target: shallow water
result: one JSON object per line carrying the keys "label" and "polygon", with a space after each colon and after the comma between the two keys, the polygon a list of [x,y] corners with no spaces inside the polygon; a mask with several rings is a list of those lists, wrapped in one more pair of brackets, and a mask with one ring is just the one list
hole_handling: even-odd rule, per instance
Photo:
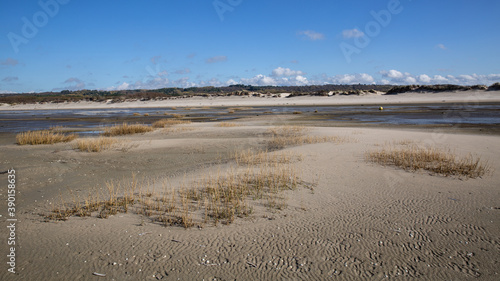
{"label": "shallow water", "polygon": [[341,106],[275,106],[253,107],[239,107],[235,109],[230,107],[192,108],[188,110],[184,108],[173,109],[169,108],[138,108],[116,109],[38,110],[0,111],[0,132],[18,132],[30,130],[46,129],[56,126],[69,127],[84,131],[81,133],[97,132],[100,127],[122,122],[132,122],[151,123],[159,119],[168,118],[168,114],[181,114],[192,120],[201,119],[208,121],[218,121],[265,114],[283,114],[302,113],[298,116],[311,116],[316,120],[346,122],[346,127],[351,122],[409,125],[471,124],[480,125],[500,125],[500,104],[431,104],[425,105],[420,104],[416,105],[385,105],[383,110],[379,110],[378,106],[369,105]]}

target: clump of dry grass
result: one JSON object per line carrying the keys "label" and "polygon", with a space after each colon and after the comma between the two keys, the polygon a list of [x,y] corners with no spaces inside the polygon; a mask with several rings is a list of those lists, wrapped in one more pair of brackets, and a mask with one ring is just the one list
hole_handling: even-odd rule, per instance
{"label": "clump of dry grass", "polygon": [[117,125],[110,127],[106,127],[103,134],[105,136],[116,136],[132,134],[149,132],[153,130],[153,128],[144,124],[134,124],[122,123],[124,124]]}
{"label": "clump of dry grass", "polygon": [[236,127],[240,126],[240,125],[233,122],[221,122],[216,125],[218,127]]}
{"label": "clump of dry grass", "polygon": [[274,163],[262,163],[254,167],[247,167],[238,172],[236,169],[231,169],[222,176],[218,175],[204,179],[200,183],[203,188],[201,190],[202,197],[206,200],[204,205],[206,217],[212,219],[215,224],[219,223],[228,224],[232,223],[236,217],[245,217],[253,213],[253,207],[249,205],[248,200],[264,200],[264,205],[271,209],[282,209],[286,207],[285,197],[281,194],[287,190],[292,190],[296,189],[299,183],[295,168],[291,165],[276,162]]}
{"label": "clump of dry grass", "polygon": [[68,142],[74,140],[77,136],[74,134],[64,134],[61,130],[55,129],[57,130],[49,130],[29,131],[20,133],[16,135],[17,144],[22,145],[34,145],[49,144],[53,144],[63,142]]}
{"label": "clump of dry grass", "polygon": [[185,124],[189,124],[192,122],[188,120],[166,119],[162,119],[153,123],[152,126],[154,128],[163,128],[175,125]]}
{"label": "clump of dry grass", "polygon": [[302,160],[302,156],[292,151],[285,151],[278,153],[271,153],[266,150],[259,150],[255,151],[248,149],[249,150],[237,151],[233,153],[233,157],[239,165],[240,164],[251,165],[255,165],[263,163],[277,163],[286,164]]}
{"label": "clump of dry grass", "polygon": [[271,135],[271,138],[268,142],[268,148],[272,150],[281,149],[287,146],[321,143],[330,142],[337,143],[341,143],[349,141],[349,139],[345,137],[335,136],[310,136],[306,135],[307,129],[302,126],[282,126],[278,127],[275,127],[268,130]]}
{"label": "clump of dry grass", "polygon": [[307,131],[307,128],[303,126],[296,126],[287,125],[283,126],[279,126],[268,129],[268,133],[270,133],[272,137],[296,137],[304,135]]}
{"label": "clump of dry grass", "polygon": [[120,184],[111,181],[105,184],[106,190],[103,192],[97,189],[91,190],[86,197],[75,196],[73,192],[71,192],[73,203],[69,204],[65,203],[61,195],[61,203],[53,208],[51,212],[47,215],[45,215],[45,221],[55,220],[58,221],[64,221],[73,216],[85,217],[92,216],[92,213],[97,213],[97,218],[107,218],[118,213],[127,213],[137,200],[136,195],[138,184],[134,175],[132,181],[126,183]]}
{"label": "clump of dry grass", "polygon": [[74,144],[74,149],[77,149],[81,151],[88,152],[100,152],[104,150],[110,149],[112,146],[118,142],[119,141],[115,139],[110,137],[100,137],[98,138],[94,138],[78,139],[75,145]]}
{"label": "clump of dry grass", "polygon": [[367,160],[384,165],[389,165],[398,167],[408,171],[426,170],[438,175],[449,176],[455,176],[467,178],[475,178],[480,177],[489,171],[488,164],[481,161],[480,157],[475,157],[470,154],[465,157],[459,157],[451,152],[432,147],[423,148],[415,145],[408,145],[402,148],[387,147],[377,151],[366,153]]}
{"label": "clump of dry grass", "polygon": [[184,115],[180,114],[174,114],[176,113],[169,115],[173,117],[173,118],[177,118],[180,119],[186,117]]}

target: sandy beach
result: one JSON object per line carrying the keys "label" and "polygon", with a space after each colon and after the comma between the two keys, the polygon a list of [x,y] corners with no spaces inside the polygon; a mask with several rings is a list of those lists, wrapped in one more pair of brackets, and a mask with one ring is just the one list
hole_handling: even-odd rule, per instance
{"label": "sandy beach", "polygon": [[308,96],[303,96],[287,98],[288,93],[282,94],[282,97],[274,97],[263,95],[260,97],[243,97],[239,96],[221,97],[214,97],[208,98],[204,97],[174,98],[166,100],[128,101],[116,103],[106,102],[88,102],[84,101],[80,102],[60,103],[28,104],[9,105],[5,104],[0,106],[0,110],[35,110],[58,109],[73,109],[128,108],[169,107],[175,106],[180,107],[213,106],[214,107],[255,106],[283,106],[304,105],[308,106],[315,105],[356,105],[360,104],[371,105],[398,104],[410,103],[414,104],[423,103],[465,103],[472,104],[488,102],[500,102],[500,91],[461,91],[459,92],[447,92],[431,93],[427,92],[419,93],[403,93],[395,95],[386,95],[380,92],[376,94],[367,94],[359,96],[355,95],[340,95],[328,97]]}
{"label": "sandy beach", "polygon": [[[500,136],[454,132],[439,129],[339,127],[325,127],[309,122],[303,131],[311,140],[325,140],[285,146],[267,151],[269,155],[287,155],[286,164],[297,177],[297,187],[279,193],[279,208],[269,207],[269,201],[248,197],[244,202],[253,212],[238,216],[229,224],[207,220],[202,207],[192,207],[193,226],[165,225],[140,212],[142,203],[165,191],[165,185],[175,193],[191,187],[203,188],[199,180],[219,174],[222,178],[240,167],[234,153],[248,150],[265,152],[272,136],[269,130],[283,125],[296,126],[300,117],[291,114],[275,116],[250,116],[232,121],[233,126],[224,126],[219,122],[195,122],[139,134],[115,137],[119,142],[111,149],[95,153],[77,151],[74,147],[76,140],[51,145],[21,146],[16,144],[15,134],[0,134],[2,170],[14,168],[16,177],[16,274],[9,273],[5,261],[0,274],[2,280],[348,280],[498,280],[500,272],[500,156]],[[1,106],[0,110],[147,107],[371,104],[376,105],[407,103],[467,103],[500,102],[499,92],[453,93],[318,97],[274,98],[254,98],[232,97],[217,99],[198,98],[124,103],[84,103]],[[367,153],[389,146],[403,148],[409,145],[438,148],[464,158],[470,154],[487,164],[488,172],[476,179],[441,175],[422,170],[411,172],[392,166],[384,166],[367,160]],[[46,219],[53,210],[83,202],[88,193],[101,192],[106,195],[109,182],[124,186],[136,180],[140,183],[136,191],[143,194],[129,210],[100,219],[97,211],[86,217],[70,216],[64,221]],[[2,217],[7,217],[7,174],[1,174],[2,187]],[[8,228],[1,227],[1,253],[8,253]],[[203,206],[207,201],[191,199],[192,206]]]}

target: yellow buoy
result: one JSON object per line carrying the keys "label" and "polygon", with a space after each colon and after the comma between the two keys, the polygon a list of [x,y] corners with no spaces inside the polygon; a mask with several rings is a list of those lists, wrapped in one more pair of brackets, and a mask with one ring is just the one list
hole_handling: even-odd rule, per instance
{"label": "yellow buoy", "polygon": [[379,110],[383,110],[383,106],[382,108],[380,105]]}

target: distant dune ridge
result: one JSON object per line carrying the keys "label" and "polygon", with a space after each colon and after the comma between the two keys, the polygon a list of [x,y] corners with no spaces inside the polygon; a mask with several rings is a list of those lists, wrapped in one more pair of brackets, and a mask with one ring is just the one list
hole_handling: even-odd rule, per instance
{"label": "distant dune ridge", "polygon": [[496,83],[488,87],[484,85],[463,86],[457,85],[446,84],[440,85],[412,85],[396,86],[390,89],[386,94],[395,94],[409,92],[446,92],[459,91],[482,90],[500,90],[500,83]]}
{"label": "distant dune ridge", "polygon": [[298,86],[269,86],[233,85],[225,87],[202,87],[180,88],[144,89],[115,91],[95,90],[84,90],[53,92],[6,94],[0,94],[0,104],[8,105],[25,104],[78,102],[82,101],[114,103],[132,101],[153,101],[197,97],[213,98],[218,97],[240,96],[243,97],[270,97],[277,98],[282,97],[291,98],[301,96],[324,96],[347,95],[385,94],[390,95],[409,92],[439,92],[500,90],[500,83],[495,83],[490,86],[482,85],[465,86],[448,84],[438,85],[404,85],[400,86],[388,85],[320,85]]}

